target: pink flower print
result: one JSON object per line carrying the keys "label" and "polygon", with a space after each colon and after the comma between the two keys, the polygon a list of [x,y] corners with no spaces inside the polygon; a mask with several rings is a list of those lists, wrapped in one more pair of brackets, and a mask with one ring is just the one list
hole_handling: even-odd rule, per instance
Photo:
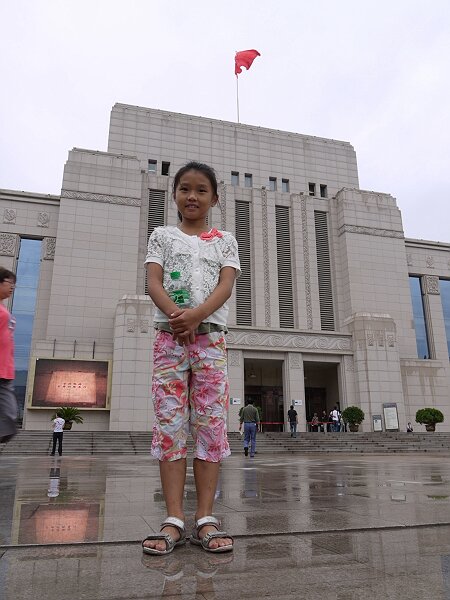
{"label": "pink flower print", "polygon": [[203,240],[206,241],[210,241],[216,237],[221,238],[223,237],[223,235],[220,231],[215,228],[212,228],[209,232],[205,232],[201,233],[199,237]]}
{"label": "pink flower print", "polygon": [[[196,399],[198,403],[198,407],[199,412],[203,412],[206,407],[213,398],[213,395],[210,393],[211,389],[209,385],[202,385],[198,390],[196,394]],[[201,407],[204,410],[200,410]]]}

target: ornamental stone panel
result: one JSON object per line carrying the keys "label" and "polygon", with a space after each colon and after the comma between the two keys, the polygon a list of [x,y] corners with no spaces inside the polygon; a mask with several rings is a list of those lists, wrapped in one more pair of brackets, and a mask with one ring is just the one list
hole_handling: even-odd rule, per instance
{"label": "ornamental stone panel", "polygon": [[15,234],[4,233],[0,233],[0,256],[10,256],[15,257],[17,250],[17,246],[18,236]]}

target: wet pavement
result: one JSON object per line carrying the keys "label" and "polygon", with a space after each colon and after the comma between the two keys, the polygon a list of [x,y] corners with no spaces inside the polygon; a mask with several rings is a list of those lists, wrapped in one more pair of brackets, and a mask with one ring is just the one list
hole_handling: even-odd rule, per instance
{"label": "wet pavement", "polygon": [[[149,457],[42,457],[28,458],[0,457],[0,597],[6,599],[128,599],[159,598],[199,600],[251,598],[299,598],[348,600],[396,598],[450,600],[450,455],[340,455],[336,458],[320,455],[296,456],[288,454],[251,459],[236,454],[223,462],[214,514],[220,517],[224,528],[235,537],[235,552],[216,556],[188,544],[165,557],[143,556],[139,540],[156,531],[165,515],[157,462]],[[188,469],[185,508],[189,528],[196,505],[192,467]]]}

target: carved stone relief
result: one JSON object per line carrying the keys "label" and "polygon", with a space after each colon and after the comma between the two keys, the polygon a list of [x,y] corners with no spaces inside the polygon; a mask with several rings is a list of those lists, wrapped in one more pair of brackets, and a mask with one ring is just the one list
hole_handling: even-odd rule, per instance
{"label": "carved stone relief", "polygon": [[239,367],[241,366],[240,361],[240,357],[241,353],[237,351],[229,350],[228,351],[228,361],[229,365],[235,367]]}
{"label": "carved stone relief", "polygon": [[409,266],[413,266],[413,263],[412,254],[408,253],[407,256],[407,265]]}
{"label": "carved stone relief", "polygon": [[294,369],[299,369],[302,367],[302,363],[301,356],[300,354],[291,353],[290,356],[289,363],[291,368]]}
{"label": "carved stone relief", "polygon": [[226,185],[222,179],[219,184],[219,191],[220,205],[219,205],[221,216],[221,229],[226,231],[226,194],[227,188],[226,190]]}
{"label": "carved stone relief", "polygon": [[369,331],[368,333],[367,331],[367,344],[369,347],[373,347],[374,345],[375,339],[374,332]]}
{"label": "carved stone relief", "polygon": [[429,254],[426,258],[426,264],[427,268],[433,269],[434,267],[434,257],[430,255]]}
{"label": "carved stone relief", "polygon": [[395,347],[395,335],[392,333],[388,333],[387,336],[387,343],[388,347]]}
{"label": "carved stone relief", "polygon": [[127,332],[131,332],[129,333],[135,332],[136,326],[136,319],[129,318],[126,322],[127,324]]}
{"label": "carved stone relief", "polygon": [[6,224],[15,224],[16,222],[17,211],[14,209],[9,209],[5,208],[4,210],[3,219],[3,223]]}
{"label": "carved stone relief", "polygon": [[16,234],[0,233],[0,255],[5,256],[15,256],[17,249],[17,241],[18,237]]}
{"label": "carved stone relief", "polygon": [[436,276],[432,276],[426,275],[428,276],[424,276],[425,290],[427,294],[435,295],[439,295],[440,293],[439,278]]}
{"label": "carved stone relief", "polygon": [[404,239],[404,235],[403,231],[387,230],[385,229],[353,225],[345,224],[340,227],[338,231],[338,235],[340,236],[345,233],[355,233],[367,235],[396,238],[399,239]]}
{"label": "carved stone relief", "polygon": [[114,204],[118,204],[138,207],[141,206],[141,199],[118,196],[103,194],[96,194],[92,193],[82,192],[67,190],[62,190],[61,194],[61,198],[67,198],[81,200]]}
{"label": "carved stone relief", "polygon": [[56,238],[52,237],[46,237],[48,238],[44,238],[43,249],[43,259],[46,260],[54,260],[55,255],[56,243]]}
{"label": "carved stone relief", "polygon": [[49,226],[50,218],[50,214],[47,212],[39,212],[37,218],[37,226],[46,228]]}
{"label": "carved stone relief", "polygon": [[352,356],[346,355],[344,357],[344,365],[345,371],[350,372],[354,372],[354,361]]}
{"label": "carved stone relief", "polygon": [[149,320],[147,319],[141,319],[140,322],[140,332],[143,333],[148,333],[149,329]]}
{"label": "carved stone relief", "polygon": [[312,334],[274,333],[263,331],[256,332],[238,331],[230,330],[227,335],[227,342],[229,346],[232,345],[255,348],[255,347],[270,348],[289,348],[319,350],[335,350],[343,351],[352,349],[352,345],[351,336],[346,337],[342,336],[331,336]]}

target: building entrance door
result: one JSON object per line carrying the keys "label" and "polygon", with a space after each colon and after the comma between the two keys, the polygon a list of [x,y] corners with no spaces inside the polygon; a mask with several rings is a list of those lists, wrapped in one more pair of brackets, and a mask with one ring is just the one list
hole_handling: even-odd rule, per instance
{"label": "building entrance door", "polygon": [[263,431],[274,431],[278,432],[283,431],[284,426],[283,391],[283,382],[282,369],[283,361],[269,360],[245,359],[245,363],[244,372],[245,376],[244,383],[245,401],[251,400],[260,413],[260,418],[262,423]]}
{"label": "building entrance door", "polygon": [[340,404],[337,365],[336,363],[326,363],[312,362],[304,361],[305,390],[305,403],[307,423],[310,423],[316,413],[320,423],[322,423],[336,405],[340,409]]}

